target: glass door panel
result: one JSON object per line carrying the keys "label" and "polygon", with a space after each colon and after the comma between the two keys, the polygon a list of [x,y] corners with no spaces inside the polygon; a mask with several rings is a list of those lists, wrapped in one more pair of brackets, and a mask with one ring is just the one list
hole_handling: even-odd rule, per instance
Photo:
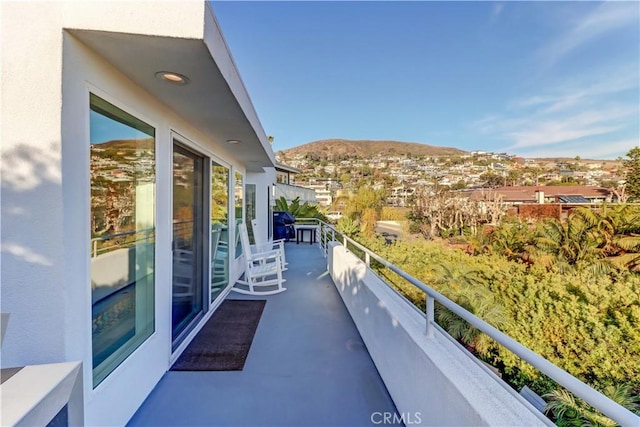
{"label": "glass door panel", "polygon": [[91,152],[90,164],[91,212],[91,285],[93,387],[97,386],[155,331],[154,297],[155,293],[155,129],[139,119],[94,94],[90,94],[90,111],[89,116]]}
{"label": "glass door panel", "polygon": [[211,271],[210,275],[211,297],[210,301],[214,301],[222,291],[228,284],[229,248],[228,218],[229,200],[229,169],[212,161],[211,166],[211,235],[210,239],[211,251]]}
{"label": "glass door panel", "polygon": [[173,287],[172,310],[172,336],[174,347],[180,342],[191,326],[203,313],[203,287],[204,233],[204,223],[203,219],[204,205],[204,158],[174,142],[173,153],[173,268],[172,283]]}
{"label": "glass door panel", "polygon": [[235,204],[235,216],[236,222],[235,226],[236,228],[235,232],[236,236],[236,248],[235,259],[241,256],[243,252],[241,240],[238,227],[240,223],[244,223],[244,190],[243,175],[237,171],[235,174],[234,196]]}
{"label": "glass door panel", "polygon": [[249,239],[252,244],[255,244],[254,232],[251,221],[256,219],[256,184],[246,184],[245,188],[246,192],[246,199],[245,203],[246,209],[246,221]]}

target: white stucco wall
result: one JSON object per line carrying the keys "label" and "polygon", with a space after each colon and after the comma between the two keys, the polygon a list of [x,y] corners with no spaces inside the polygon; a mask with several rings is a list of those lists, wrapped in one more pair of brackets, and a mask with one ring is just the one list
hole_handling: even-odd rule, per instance
{"label": "white stucco wall", "polygon": [[271,187],[275,182],[275,168],[265,168],[265,172],[261,173],[247,173],[247,184],[256,184],[256,218],[259,223],[260,231],[262,231],[262,241],[268,241],[268,211],[268,201],[272,198],[271,193]]}
{"label": "white stucco wall", "polygon": [[529,426],[546,425],[528,409],[518,396],[508,391],[440,332],[436,331],[434,339],[427,339],[425,333],[425,320],[382,281],[368,269],[366,265],[340,244],[332,242],[328,252],[329,272],[366,345],[369,352],[400,414],[410,418],[415,423],[419,417],[423,425],[446,426],[478,426],[482,425],[509,426],[524,425]]}
{"label": "white stucco wall", "polygon": [[[50,3],[2,2],[2,87],[2,134],[2,212],[1,235],[2,242],[1,309],[12,314],[2,350],[2,367],[79,360],[83,362],[86,425],[122,425],[130,418],[169,366],[171,355],[171,202],[172,132],[177,132],[195,149],[207,156],[214,156],[228,167],[245,171],[225,142],[212,140],[137,85],[63,29],[77,28],[202,38],[204,33],[205,5],[201,2],[149,2],[143,3],[95,2]],[[156,127],[156,266],[155,333],[94,390],[92,386],[90,254],[89,241],[89,90]],[[231,277],[238,275],[231,262]]]}
{"label": "white stucco wall", "polygon": [[[1,295],[2,311],[12,312],[2,351],[2,366],[65,360],[64,315],[66,307],[64,284],[63,204],[61,162],[61,105],[62,17],[60,13],[40,14],[41,4],[2,2],[2,23],[1,51],[2,69],[0,94],[2,101],[1,129],[2,171],[2,204],[1,208],[2,248]],[[15,14],[30,17],[29,30],[23,21],[14,19]]]}

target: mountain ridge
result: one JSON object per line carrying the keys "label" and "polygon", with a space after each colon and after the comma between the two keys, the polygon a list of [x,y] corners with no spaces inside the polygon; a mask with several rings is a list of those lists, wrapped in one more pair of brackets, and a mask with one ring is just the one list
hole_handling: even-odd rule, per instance
{"label": "mountain ridge", "polygon": [[288,158],[296,157],[300,155],[310,155],[324,159],[347,156],[350,157],[356,157],[369,158],[382,155],[395,155],[428,156],[450,156],[467,154],[469,152],[452,147],[445,147],[413,142],[408,142],[389,140],[353,140],[334,138],[309,142],[299,146],[277,151],[276,155]]}

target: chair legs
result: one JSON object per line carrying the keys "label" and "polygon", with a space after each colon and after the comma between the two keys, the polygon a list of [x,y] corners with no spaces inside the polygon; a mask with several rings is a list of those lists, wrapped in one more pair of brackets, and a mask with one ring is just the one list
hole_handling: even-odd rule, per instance
{"label": "chair legs", "polygon": [[252,252],[248,237],[245,224],[241,223],[238,227],[242,243],[243,252],[245,259],[245,265],[244,280],[238,280],[232,289],[237,292],[245,294],[256,295],[269,295],[279,293],[287,290],[283,286],[284,280],[282,273],[284,267],[281,253],[277,250],[270,250],[259,252]]}
{"label": "chair legs", "polygon": [[282,262],[279,256],[275,256],[270,258],[268,262],[263,260],[259,261],[252,261],[246,262],[246,266],[243,278],[237,281],[232,290],[239,293],[253,295],[270,295],[279,293],[285,291],[283,284],[286,280],[283,276]]}

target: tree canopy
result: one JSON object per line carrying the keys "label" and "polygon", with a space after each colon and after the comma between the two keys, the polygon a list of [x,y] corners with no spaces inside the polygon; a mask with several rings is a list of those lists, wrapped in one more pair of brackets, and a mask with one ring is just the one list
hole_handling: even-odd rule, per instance
{"label": "tree canopy", "polygon": [[626,190],[633,201],[640,201],[640,147],[635,147],[625,155],[629,158],[624,160],[624,163],[626,170],[625,178],[626,182]]}

